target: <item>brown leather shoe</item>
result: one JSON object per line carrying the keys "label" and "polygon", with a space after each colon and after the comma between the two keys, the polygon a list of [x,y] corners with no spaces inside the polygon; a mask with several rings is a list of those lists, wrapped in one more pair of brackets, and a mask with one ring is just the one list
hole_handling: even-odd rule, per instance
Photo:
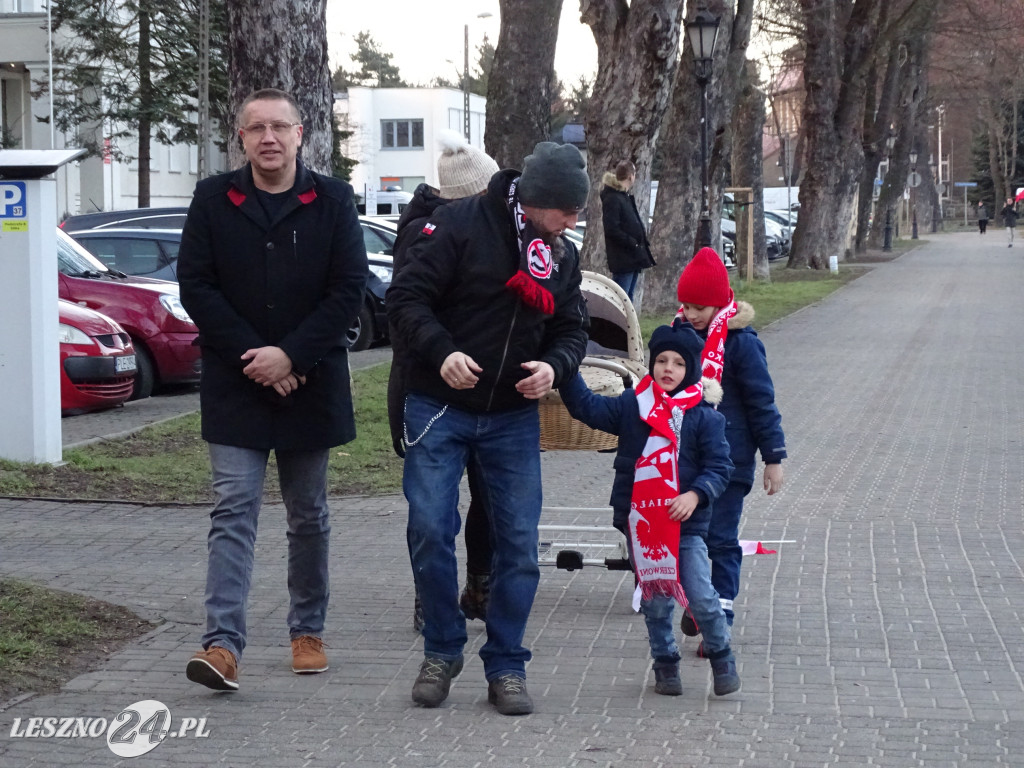
{"label": "brown leather shoe", "polygon": [[307,635],[302,635],[291,640],[293,660],[292,670],[298,674],[312,674],[326,671],[329,667],[327,658],[323,650],[324,644],[321,638]]}
{"label": "brown leather shoe", "polygon": [[234,655],[227,649],[217,646],[211,646],[210,648],[196,653],[188,662],[186,668],[186,675],[189,680],[206,686],[215,690],[234,691],[239,688],[237,676],[237,662]]}

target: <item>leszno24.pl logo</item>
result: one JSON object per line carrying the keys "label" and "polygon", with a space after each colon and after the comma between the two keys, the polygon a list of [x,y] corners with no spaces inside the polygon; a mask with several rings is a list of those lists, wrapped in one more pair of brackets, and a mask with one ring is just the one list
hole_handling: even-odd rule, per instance
{"label": "leszno24.pl logo", "polygon": [[206,727],[207,718],[180,717],[176,727],[168,708],[161,702],[154,700],[143,700],[130,705],[110,719],[89,717],[41,717],[15,718],[9,734],[11,738],[97,738],[105,735],[109,749],[116,755],[129,758],[144,755],[157,747],[167,738],[205,738],[211,736]]}

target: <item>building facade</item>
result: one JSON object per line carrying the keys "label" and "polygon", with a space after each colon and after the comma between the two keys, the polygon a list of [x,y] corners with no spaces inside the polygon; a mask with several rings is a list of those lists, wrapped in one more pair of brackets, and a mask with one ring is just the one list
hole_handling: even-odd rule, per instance
{"label": "building facade", "polygon": [[[421,182],[438,187],[436,168],[440,153],[438,133],[446,129],[464,131],[464,92],[451,88],[388,88],[348,87],[347,92],[335,94],[335,111],[342,129],[352,134],[342,142],[342,153],[359,163],[353,168],[351,182],[362,201],[376,192],[399,189],[410,192]],[[485,121],[486,98],[470,93],[470,144],[482,150]]]}

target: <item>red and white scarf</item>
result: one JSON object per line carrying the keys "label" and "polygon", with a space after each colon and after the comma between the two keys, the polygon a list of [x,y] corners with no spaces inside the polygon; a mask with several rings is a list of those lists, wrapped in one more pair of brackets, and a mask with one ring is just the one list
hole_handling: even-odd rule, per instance
{"label": "red and white scarf", "polygon": [[661,594],[672,597],[685,607],[687,601],[679,579],[680,522],[671,520],[668,511],[669,504],[681,493],[678,470],[679,434],[685,411],[701,402],[703,387],[701,381],[671,397],[648,374],[637,385],[636,394],[640,417],[652,430],[635,468],[629,523],[635,572],[638,584],[634,599],[634,608],[639,611],[639,601]]}
{"label": "red and white scarf", "polygon": [[[712,378],[721,383],[724,364],[724,349],[728,331],[728,322],[737,312],[737,305],[734,298],[729,303],[715,314],[708,326],[706,338],[702,354],[702,378]],[[674,317],[686,321],[682,305]]]}
{"label": "red and white scarf", "polygon": [[555,311],[555,300],[548,286],[553,273],[558,267],[554,260],[551,247],[546,244],[531,222],[526,216],[518,199],[517,190],[519,179],[515,179],[510,186],[507,201],[509,211],[512,216],[517,235],[520,252],[520,262],[518,271],[506,282],[506,287],[518,296],[523,303],[545,315],[553,315]]}

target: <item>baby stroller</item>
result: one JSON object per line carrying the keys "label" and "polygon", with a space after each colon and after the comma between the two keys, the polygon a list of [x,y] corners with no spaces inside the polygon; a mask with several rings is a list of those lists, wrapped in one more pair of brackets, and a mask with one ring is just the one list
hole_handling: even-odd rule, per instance
{"label": "baby stroller", "polygon": [[[647,372],[643,341],[636,312],[626,293],[609,278],[597,273],[583,271],[581,290],[586,301],[591,323],[587,353],[579,370],[589,388],[597,394],[614,396],[635,385]],[[571,571],[587,565],[600,565],[612,570],[630,570],[625,537],[612,526],[579,524],[580,519],[600,515],[607,521],[611,516],[611,507],[594,508],[543,507],[541,519],[550,522],[539,525],[539,563]],[[556,391],[551,391],[540,402],[541,450],[615,451],[618,437],[588,427],[570,416]]]}

